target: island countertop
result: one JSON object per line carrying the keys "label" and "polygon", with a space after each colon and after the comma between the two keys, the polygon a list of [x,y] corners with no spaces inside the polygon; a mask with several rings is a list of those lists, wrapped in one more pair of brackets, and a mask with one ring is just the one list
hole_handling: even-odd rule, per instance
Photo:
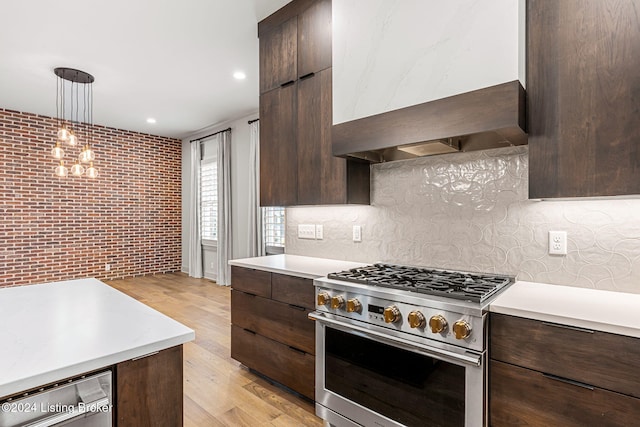
{"label": "island countertop", "polygon": [[0,289],[0,379],[0,398],[26,390],[98,369],[188,342],[196,338],[193,330],[96,279],[75,280]]}

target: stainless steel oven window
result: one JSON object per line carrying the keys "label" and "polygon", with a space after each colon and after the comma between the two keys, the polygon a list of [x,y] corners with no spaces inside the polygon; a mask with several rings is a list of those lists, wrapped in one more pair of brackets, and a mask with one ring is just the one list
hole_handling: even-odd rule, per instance
{"label": "stainless steel oven window", "polygon": [[[440,358],[436,355],[439,349],[425,351],[417,346],[412,349],[412,344],[399,343],[396,347],[391,340],[383,344],[376,336],[367,336],[366,332],[349,330],[350,325],[339,326],[326,324],[321,316],[316,323],[316,388],[316,413],[336,426],[374,425],[385,426],[455,426],[480,427],[486,424],[486,403],[484,399],[484,355],[480,355],[476,365],[461,358],[458,362],[447,354]],[[411,374],[410,366],[414,366],[415,374]]]}

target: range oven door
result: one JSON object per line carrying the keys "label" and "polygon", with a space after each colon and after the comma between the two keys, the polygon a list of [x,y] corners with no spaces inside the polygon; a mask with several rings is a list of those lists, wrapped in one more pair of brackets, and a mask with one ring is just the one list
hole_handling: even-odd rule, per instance
{"label": "range oven door", "polygon": [[359,322],[353,324],[331,314],[315,312],[309,315],[316,323],[316,414],[335,426],[389,426],[478,427],[486,425],[486,418],[484,354],[465,351],[445,344],[438,348],[406,339],[378,326]]}

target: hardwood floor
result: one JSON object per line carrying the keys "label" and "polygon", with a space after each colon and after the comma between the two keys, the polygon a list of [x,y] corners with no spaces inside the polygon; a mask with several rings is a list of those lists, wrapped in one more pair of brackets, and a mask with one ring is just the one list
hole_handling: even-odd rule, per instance
{"label": "hardwood floor", "polygon": [[184,427],[232,426],[323,426],[322,420],[315,416],[312,403],[287,392],[250,372],[230,357],[230,288],[220,286],[209,280],[191,278],[182,273],[167,274],[106,281],[111,286],[171,317],[196,331],[196,340],[184,345]]}

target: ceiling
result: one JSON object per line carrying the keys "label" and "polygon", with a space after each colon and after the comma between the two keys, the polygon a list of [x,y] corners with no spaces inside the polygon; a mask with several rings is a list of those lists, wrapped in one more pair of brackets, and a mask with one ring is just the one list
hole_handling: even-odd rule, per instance
{"label": "ceiling", "polygon": [[[250,114],[258,110],[258,53],[257,22],[280,8],[291,0],[121,0],[99,1],[75,0],[15,0],[0,2],[0,16],[4,17],[0,30],[0,108],[22,111],[56,117],[56,79],[53,68],[68,67],[85,71],[95,76],[93,112],[95,124],[171,137],[182,138],[205,128]],[[245,80],[235,80],[232,74],[242,70],[247,76]],[[149,117],[157,119],[155,124],[146,123]]]}

